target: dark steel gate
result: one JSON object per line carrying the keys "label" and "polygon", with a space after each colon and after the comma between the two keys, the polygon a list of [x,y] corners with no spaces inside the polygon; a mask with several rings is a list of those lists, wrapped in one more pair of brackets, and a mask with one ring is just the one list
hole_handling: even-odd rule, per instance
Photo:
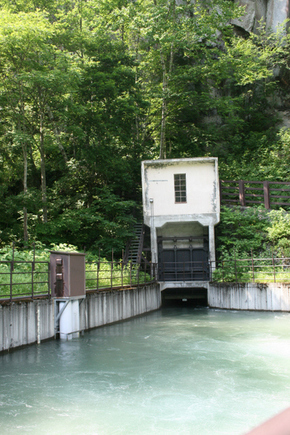
{"label": "dark steel gate", "polygon": [[192,247],[191,242],[192,239],[184,239],[178,238],[180,240],[187,241],[188,243],[188,247],[182,248],[178,248],[177,244],[175,244],[173,248],[164,248],[163,242],[171,240],[176,243],[177,239],[177,238],[158,238],[158,279],[161,281],[205,281],[209,280],[208,242],[204,239],[203,248],[196,248]]}

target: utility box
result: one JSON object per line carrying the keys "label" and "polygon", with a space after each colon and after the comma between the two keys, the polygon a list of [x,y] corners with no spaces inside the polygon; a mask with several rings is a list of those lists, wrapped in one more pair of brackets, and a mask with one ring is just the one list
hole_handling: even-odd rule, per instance
{"label": "utility box", "polygon": [[85,289],[85,253],[71,252],[51,251],[50,255],[51,285],[51,296],[54,298],[76,298],[85,297],[86,294]]}

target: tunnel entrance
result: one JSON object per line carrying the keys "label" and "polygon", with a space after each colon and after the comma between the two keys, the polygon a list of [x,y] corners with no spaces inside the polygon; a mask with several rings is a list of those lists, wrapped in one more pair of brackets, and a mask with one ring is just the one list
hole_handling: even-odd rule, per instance
{"label": "tunnel entrance", "polygon": [[186,305],[184,304],[195,306],[208,306],[207,289],[205,288],[170,288],[164,290],[161,292],[162,302],[162,306],[169,306]]}

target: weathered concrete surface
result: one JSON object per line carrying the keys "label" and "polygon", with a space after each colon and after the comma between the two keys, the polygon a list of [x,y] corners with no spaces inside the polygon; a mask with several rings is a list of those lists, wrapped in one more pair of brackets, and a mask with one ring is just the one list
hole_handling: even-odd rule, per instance
{"label": "weathered concrete surface", "polygon": [[[220,208],[218,166],[218,159],[214,157],[206,157],[202,158],[185,158],[181,159],[149,160],[142,162],[142,190],[144,223],[150,228],[151,240],[151,255],[153,264],[158,262],[158,245],[157,240],[159,236],[166,237],[178,237],[182,236],[196,237],[208,230],[209,242],[209,257],[214,269],[215,261],[214,227],[220,220]],[[175,193],[175,177],[179,174],[185,176],[186,202],[176,202]]]}
{"label": "weathered concrete surface", "polygon": [[290,284],[271,283],[267,284],[249,283],[244,284],[226,283],[210,283],[208,293],[208,306],[215,308],[245,310],[281,311],[290,312]]}
{"label": "weathered concrete surface", "polygon": [[80,328],[85,330],[126,319],[148,312],[159,309],[161,305],[161,293],[158,283],[138,288],[119,291],[109,292],[102,291],[97,293],[87,294],[87,297],[80,304]]}
{"label": "weathered concrete surface", "polygon": [[[108,291],[88,294],[86,298],[79,300],[79,324],[80,330],[85,330],[130,318],[160,308],[161,304],[161,294],[159,284],[153,284],[138,288],[112,292]],[[54,301],[47,298],[46,300],[15,303],[4,305],[0,305],[0,352],[9,350],[17,347],[39,342],[54,337]]]}
{"label": "weathered concrete surface", "polygon": [[[158,160],[148,160],[142,162],[142,184],[143,206],[144,223],[151,228],[154,220],[154,227],[160,228],[168,222],[182,224],[195,221],[203,225],[214,225],[218,223],[220,219],[220,206],[219,189],[218,166],[218,159],[214,157],[206,157],[202,158],[193,158]],[[174,174],[186,174],[186,201],[176,203],[175,199]]]}
{"label": "weathered concrete surface", "polygon": [[48,299],[47,300],[13,303],[6,305],[0,305],[0,351],[7,350],[50,338],[54,335],[54,306],[52,301]]}

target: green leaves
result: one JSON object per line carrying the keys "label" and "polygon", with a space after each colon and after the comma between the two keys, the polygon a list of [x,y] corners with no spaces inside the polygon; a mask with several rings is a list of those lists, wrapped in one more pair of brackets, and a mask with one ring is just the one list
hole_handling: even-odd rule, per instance
{"label": "green leaves", "polygon": [[[47,242],[67,241],[97,248],[101,244],[112,244],[120,249],[128,234],[133,206],[141,201],[140,164],[142,159],[165,157],[177,158],[210,155],[219,157],[221,177],[282,179],[289,175],[289,141],[287,130],[278,137],[275,132],[276,121],[270,101],[277,82],[273,77],[273,67],[278,67],[287,91],[289,38],[275,37],[261,28],[259,34],[242,39],[235,36],[230,21],[242,12],[234,3],[224,0],[200,2],[165,0],[79,0],[72,2],[68,0],[0,0],[0,179],[2,184],[0,190],[1,214],[0,229],[3,242],[27,235],[32,238],[40,237]],[[237,248],[242,251],[251,245],[255,249],[261,241],[262,230],[253,239],[247,234],[244,247],[240,241]]]}
{"label": "green leaves", "polygon": [[273,255],[279,257],[290,257],[290,216],[284,209],[268,211],[261,207],[257,208],[252,207],[242,210],[238,207],[223,207],[221,211],[221,221],[217,228],[217,248],[219,261],[229,261],[235,258],[250,258],[253,253],[253,257],[271,257]]}
{"label": "green leaves", "polygon": [[227,252],[232,256],[236,255],[237,257],[246,258],[250,255],[252,250],[253,255],[260,256],[265,249],[267,241],[267,229],[269,225],[269,217],[267,211],[263,208],[250,208],[242,210],[238,207],[223,207],[221,211],[221,222],[217,228],[217,249],[223,259]]}

